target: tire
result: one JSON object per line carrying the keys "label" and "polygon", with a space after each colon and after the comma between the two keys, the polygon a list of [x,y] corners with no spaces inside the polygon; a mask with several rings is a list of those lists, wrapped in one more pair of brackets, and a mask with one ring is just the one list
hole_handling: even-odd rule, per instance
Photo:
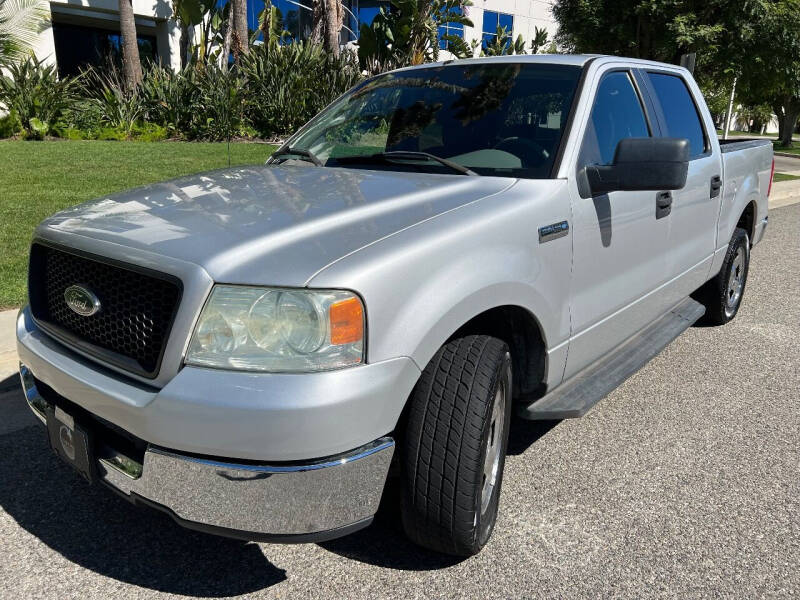
{"label": "tire", "polygon": [[404,529],[409,538],[417,544],[439,552],[461,556],[475,555],[488,541],[496,521],[511,414],[511,359],[505,342],[488,336],[470,335],[450,341],[441,348],[426,367],[411,396],[407,427],[401,454],[402,483],[401,510]]}
{"label": "tire", "polygon": [[730,241],[721,269],[717,275],[700,288],[697,299],[705,305],[706,309],[704,320],[707,324],[716,325],[723,325],[731,321],[737,315],[745,290],[749,268],[750,252],[749,237],[745,229],[736,228]]}

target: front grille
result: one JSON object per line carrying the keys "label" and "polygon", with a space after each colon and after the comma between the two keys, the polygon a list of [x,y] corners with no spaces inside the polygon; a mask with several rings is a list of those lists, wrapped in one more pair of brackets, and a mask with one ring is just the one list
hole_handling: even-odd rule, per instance
{"label": "front grille", "polygon": [[[100,257],[80,255],[36,243],[32,245],[29,278],[29,294],[32,313],[43,328],[67,343],[103,360],[144,376],[154,377],[157,373],[181,293],[179,281],[172,277],[151,271],[107,261]],[[72,285],[79,285],[92,291],[100,302],[100,311],[90,316],[83,316],[73,311],[65,302],[65,290]]]}

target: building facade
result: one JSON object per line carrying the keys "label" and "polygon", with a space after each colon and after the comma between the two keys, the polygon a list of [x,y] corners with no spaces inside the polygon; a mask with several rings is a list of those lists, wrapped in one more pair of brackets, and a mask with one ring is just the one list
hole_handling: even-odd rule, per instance
{"label": "building facade", "polygon": [[[37,58],[49,64],[56,64],[61,75],[75,74],[86,64],[101,64],[105,59],[121,54],[118,0],[49,0],[51,17],[49,26],[41,32],[34,47],[34,52]],[[132,0],[137,30],[140,54],[176,69],[180,67],[180,29],[172,18],[172,6],[170,0]]]}
{"label": "building facade", "polygon": [[[118,0],[50,0],[51,20],[49,26],[40,33],[34,52],[39,59],[57,65],[61,75],[74,75],[87,64],[99,64],[120,54]],[[467,41],[490,41],[499,25],[512,32],[515,39],[519,34],[528,42],[534,38],[536,28],[548,30],[551,40],[556,28],[551,12],[551,0],[474,0],[474,5],[468,8],[468,15],[475,27],[466,27],[450,24],[440,28],[440,33],[461,36]],[[170,0],[132,0],[141,57],[158,61],[175,69],[180,68],[180,31],[172,17],[172,4]],[[280,12],[283,28],[289,31],[291,38],[303,39],[309,34],[311,27],[311,0],[273,0],[273,4]],[[342,35],[342,43],[356,41],[361,23],[371,23],[382,7],[389,8],[388,0],[345,0],[346,17]],[[248,17],[251,29],[258,29],[258,15],[264,8],[264,0],[248,0]],[[440,47],[446,52],[446,41],[440,40]]]}

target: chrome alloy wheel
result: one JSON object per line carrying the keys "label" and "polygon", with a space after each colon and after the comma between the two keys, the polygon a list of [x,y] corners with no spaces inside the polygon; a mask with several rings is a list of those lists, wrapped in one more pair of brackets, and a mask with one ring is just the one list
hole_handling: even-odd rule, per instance
{"label": "chrome alloy wheel", "polygon": [[499,385],[494,399],[490,424],[486,444],[486,448],[483,469],[481,496],[481,515],[485,513],[490,503],[498,478],[502,451],[506,401],[506,383],[502,380]]}
{"label": "chrome alloy wheel", "polygon": [[741,297],[744,284],[745,270],[745,248],[739,247],[731,264],[728,280],[725,298],[726,298],[726,305],[725,307],[726,315],[730,316],[735,312]]}

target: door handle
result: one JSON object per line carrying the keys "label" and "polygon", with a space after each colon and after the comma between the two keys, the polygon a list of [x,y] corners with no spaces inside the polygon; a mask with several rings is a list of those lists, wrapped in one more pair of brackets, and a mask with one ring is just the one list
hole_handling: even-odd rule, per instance
{"label": "door handle", "polygon": [[670,191],[664,191],[658,193],[656,197],[656,220],[667,216],[670,214],[673,200],[672,195]]}
{"label": "door handle", "polygon": [[716,175],[711,178],[710,189],[710,198],[716,198],[720,193],[722,185],[722,178],[718,175]]}

